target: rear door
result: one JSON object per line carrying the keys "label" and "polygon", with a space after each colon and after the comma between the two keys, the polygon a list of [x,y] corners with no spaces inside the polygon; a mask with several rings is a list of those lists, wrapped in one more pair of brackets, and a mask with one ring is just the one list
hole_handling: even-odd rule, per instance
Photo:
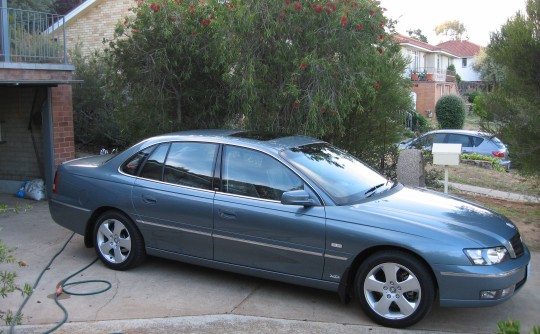
{"label": "rear door", "polygon": [[132,197],[133,204],[139,218],[137,222],[143,235],[147,247],[210,259],[213,255],[212,229],[213,221],[213,199],[215,191],[213,189],[213,173],[215,158],[219,148],[217,144],[193,142],[173,142],[159,145],[152,152],[143,166],[133,188]]}
{"label": "rear door", "polygon": [[[232,146],[225,146],[223,152],[221,190],[216,193],[214,212],[214,260],[265,270],[321,279],[324,263],[325,231],[325,211],[323,206],[310,207],[283,205],[280,201],[283,191],[306,189],[303,181],[294,173],[279,161],[264,153],[249,149]],[[317,199],[313,193],[312,198]]]}

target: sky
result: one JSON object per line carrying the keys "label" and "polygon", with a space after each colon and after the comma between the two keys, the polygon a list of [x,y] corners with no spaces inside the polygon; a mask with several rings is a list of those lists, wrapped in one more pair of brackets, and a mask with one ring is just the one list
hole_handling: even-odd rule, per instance
{"label": "sky", "polygon": [[495,32],[520,10],[525,11],[525,0],[452,0],[448,1],[434,0],[380,0],[382,7],[387,9],[386,17],[398,20],[396,31],[408,37],[406,31],[410,29],[414,30],[421,29],[423,35],[427,36],[429,44],[435,45],[445,40],[445,36],[437,36],[434,32],[435,27],[447,21],[460,20],[465,26],[470,42],[483,46],[488,46],[490,39],[490,32]]}

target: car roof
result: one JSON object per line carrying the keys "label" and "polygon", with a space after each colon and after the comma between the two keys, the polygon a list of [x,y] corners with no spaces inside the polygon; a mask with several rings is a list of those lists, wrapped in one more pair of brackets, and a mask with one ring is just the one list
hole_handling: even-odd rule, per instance
{"label": "car roof", "polygon": [[429,134],[446,133],[455,134],[474,135],[472,136],[486,137],[490,138],[495,137],[495,135],[490,133],[473,130],[455,129],[443,129],[441,130],[437,130],[431,131],[425,134],[425,135]]}
{"label": "car roof", "polygon": [[203,129],[199,130],[192,130],[177,132],[156,136],[148,139],[142,142],[142,147],[147,147],[161,142],[172,141],[193,141],[212,142],[226,144],[232,144],[268,150],[279,151],[290,148],[316,143],[324,143],[324,141],[313,138],[300,135],[291,135],[278,133],[243,130],[209,129]]}

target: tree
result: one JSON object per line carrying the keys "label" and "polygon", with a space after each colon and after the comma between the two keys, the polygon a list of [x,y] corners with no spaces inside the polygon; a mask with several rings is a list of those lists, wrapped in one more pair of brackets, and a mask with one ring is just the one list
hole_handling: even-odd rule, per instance
{"label": "tree", "polygon": [[500,30],[492,34],[490,43],[487,48],[487,53],[490,61],[502,71],[499,82],[495,81],[495,85],[491,93],[486,94],[484,102],[487,113],[486,118],[495,121],[489,123],[485,121],[484,125],[487,130],[498,133],[509,146],[514,164],[520,166],[523,172],[540,176],[540,121],[540,1],[534,0],[528,0],[526,6],[526,13],[519,12],[502,26]]}
{"label": "tree", "polygon": [[382,165],[385,149],[395,142],[402,125],[403,112],[413,109],[409,94],[410,81],[402,76],[407,64],[397,44],[384,28],[392,29],[393,23],[385,18],[383,9],[375,2],[364,0],[352,2],[289,1],[203,1],[187,2],[168,0],[157,2],[140,2],[132,10],[135,15],[120,24],[107,52],[111,95],[116,96],[117,105],[128,125],[122,132],[137,138],[156,132],[186,128],[229,127],[306,134],[341,144],[360,157],[377,156]]}
{"label": "tree", "polygon": [[483,82],[487,84],[489,91],[493,87],[499,85],[502,81],[504,76],[502,67],[494,62],[492,57],[487,54],[486,48],[481,48],[479,53],[475,57],[475,61],[473,65],[474,70],[480,73],[480,77]]}
{"label": "tree", "polygon": [[11,8],[36,11],[49,13],[54,12],[54,4],[55,0],[42,0],[38,1],[30,0],[8,0],[8,7]]}
{"label": "tree", "polygon": [[65,15],[68,13],[76,7],[84,2],[86,0],[56,0],[54,4],[54,9],[56,13],[61,15]]}
{"label": "tree", "polygon": [[463,23],[457,20],[452,21],[447,21],[437,26],[434,30],[436,35],[440,35],[449,36],[453,40],[462,40],[463,35],[466,33],[466,29]]}
{"label": "tree", "polygon": [[218,127],[224,123],[224,100],[227,96],[222,77],[231,69],[220,62],[219,39],[218,35],[220,20],[227,8],[217,1],[197,1],[193,2],[168,0],[157,2],[139,2],[131,11],[136,15],[127,17],[117,25],[115,39],[111,41],[106,54],[110,71],[107,80],[110,92],[116,98],[120,121],[123,125],[122,132],[128,143],[146,136],[180,129]]}
{"label": "tree", "polygon": [[406,66],[406,61],[399,52],[399,47],[385,30],[388,22],[384,15],[384,10],[372,1],[344,2],[330,2],[252,1],[237,1],[234,15],[229,15],[226,26],[234,38],[226,41],[231,63],[235,63],[234,70],[227,77],[231,90],[230,108],[244,115],[246,127],[257,129],[299,133],[324,138],[346,148],[354,154],[363,158],[382,152],[384,144],[392,142],[395,138],[397,128],[401,126],[400,112],[412,109],[407,80],[401,76]]}
{"label": "tree", "polygon": [[411,38],[412,38],[416,39],[425,43],[428,43],[428,40],[426,36],[422,33],[421,29],[417,29],[415,30],[409,29],[411,30],[407,30],[407,32]]}

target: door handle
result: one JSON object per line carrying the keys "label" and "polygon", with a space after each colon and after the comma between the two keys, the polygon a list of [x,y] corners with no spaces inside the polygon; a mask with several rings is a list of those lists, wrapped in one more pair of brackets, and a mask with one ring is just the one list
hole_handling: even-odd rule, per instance
{"label": "door handle", "polygon": [[155,204],[157,203],[157,199],[155,197],[147,195],[142,195],[142,199],[143,203],[148,204]]}
{"label": "door handle", "polygon": [[227,212],[220,210],[218,212],[220,217],[227,220],[231,220],[236,219],[236,215],[235,213]]}

